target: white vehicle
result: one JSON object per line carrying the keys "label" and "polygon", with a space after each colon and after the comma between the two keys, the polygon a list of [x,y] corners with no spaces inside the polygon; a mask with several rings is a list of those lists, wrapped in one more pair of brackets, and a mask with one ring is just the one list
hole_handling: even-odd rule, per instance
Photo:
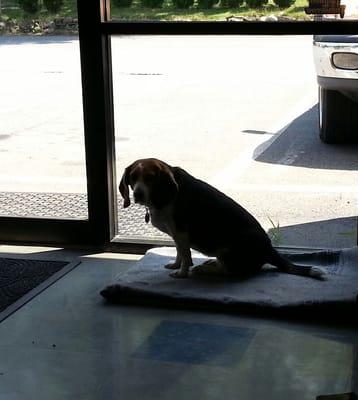
{"label": "white vehicle", "polygon": [[319,123],[320,137],[323,142],[332,144],[339,143],[358,142],[358,35],[315,35],[313,50],[319,88]]}

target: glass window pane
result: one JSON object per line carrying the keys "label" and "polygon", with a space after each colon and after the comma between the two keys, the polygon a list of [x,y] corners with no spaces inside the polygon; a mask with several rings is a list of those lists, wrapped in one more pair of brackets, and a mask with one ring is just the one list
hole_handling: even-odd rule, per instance
{"label": "glass window pane", "polygon": [[[233,198],[252,213],[269,233],[276,246],[341,247],[353,245],[356,240],[357,191],[358,169],[355,145],[348,144],[336,146],[323,143],[319,137],[318,88],[313,53],[312,37],[305,36],[225,37],[163,37],[112,37],[117,165],[117,175],[119,181],[125,168],[136,159],[150,157],[162,159],[171,165],[178,165],[197,177],[206,181]],[[145,222],[145,209],[135,204],[124,210],[119,198],[119,235],[128,239],[156,239],[167,237]]]}
{"label": "glass window pane", "polygon": [[[73,27],[68,21],[68,26],[57,29],[53,22],[56,17],[42,6],[30,19],[35,21],[37,16],[47,20],[48,26],[41,22],[39,36],[12,35],[10,30],[6,36],[0,36],[0,85],[1,89],[0,104],[0,138],[1,142],[0,185],[0,216],[75,218],[87,218],[87,198],[84,141],[81,81],[79,45],[78,36],[71,33]],[[1,15],[11,21],[17,18],[17,25],[13,33],[23,33],[24,27],[29,21],[30,16],[18,7],[18,3],[4,2]],[[75,1],[70,9],[66,3],[59,13],[62,17],[71,12],[76,17]],[[54,35],[45,36],[47,27]],[[57,14],[56,19],[62,19]]]}
{"label": "glass window pane", "polygon": [[327,19],[349,20],[358,18],[358,4],[356,0],[233,0],[111,0],[111,16],[113,20],[134,21],[237,21],[259,21],[268,22],[277,21],[281,22],[294,21],[303,21]]}

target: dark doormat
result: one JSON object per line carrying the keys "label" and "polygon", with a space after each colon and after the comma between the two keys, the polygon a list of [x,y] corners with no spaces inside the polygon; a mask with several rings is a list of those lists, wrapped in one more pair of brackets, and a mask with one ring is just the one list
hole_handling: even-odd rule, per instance
{"label": "dark doormat", "polygon": [[76,266],[79,262],[72,263],[64,261],[54,261],[8,258],[0,258],[0,321],[1,321],[32,298],[57,280],[70,270]]}
{"label": "dark doormat", "polygon": [[[102,296],[111,302],[126,304],[168,306],[191,309],[199,308],[211,311],[219,311],[282,316],[286,318],[312,319],[316,321],[322,319],[331,322],[343,321],[356,324],[358,314],[358,247],[336,251],[326,251],[285,254],[294,262],[298,264],[319,266],[326,270],[327,278],[323,281],[305,277],[281,273],[269,265],[260,273],[248,279],[239,279],[224,277],[194,277],[186,279],[176,279],[169,277],[169,271],[163,266],[175,258],[176,251],[172,248],[158,248],[149,250],[144,257],[130,269],[119,277],[115,283],[101,291]],[[202,262],[204,258],[197,255],[193,259],[194,264]]]}

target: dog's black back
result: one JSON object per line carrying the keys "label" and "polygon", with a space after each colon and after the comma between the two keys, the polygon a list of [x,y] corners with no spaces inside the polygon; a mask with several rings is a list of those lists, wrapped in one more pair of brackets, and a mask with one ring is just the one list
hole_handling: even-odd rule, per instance
{"label": "dog's black back", "polygon": [[251,268],[253,263],[262,266],[265,262],[269,262],[272,250],[272,246],[269,238],[257,220],[247,211],[232,199],[210,185],[192,176],[182,169],[175,167],[173,172],[179,187],[178,195],[174,207],[174,219],[177,229],[188,234],[191,247],[209,256],[236,257],[235,266],[239,257],[244,257],[243,262],[250,262]]}

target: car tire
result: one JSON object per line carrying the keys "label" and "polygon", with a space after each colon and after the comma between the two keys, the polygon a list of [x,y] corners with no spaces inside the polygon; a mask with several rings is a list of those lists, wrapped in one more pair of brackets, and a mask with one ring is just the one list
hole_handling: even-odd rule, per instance
{"label": "car tire", "polygon": [[319,87],[319,100],[318,104],[319,118],[319,134],[320,138],[324,143],[331,144],[357,142],[358,137],[357,133],[358,129],[358,104],[346,96],[339,92],[334,90],[329,90]]}

